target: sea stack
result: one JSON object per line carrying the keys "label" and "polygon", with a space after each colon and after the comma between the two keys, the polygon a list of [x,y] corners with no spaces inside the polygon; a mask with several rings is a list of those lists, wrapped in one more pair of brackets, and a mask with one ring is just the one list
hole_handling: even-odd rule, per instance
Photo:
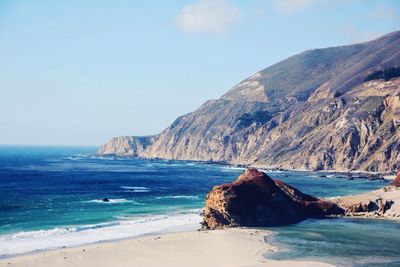
{"label": "sea stack", "polygon": [[215,186],[207,196],[205,206],[203,223],[203,227],[207,229],[214,229],[227,227],[244,226],[254,227],[255,226],[273,226],[298,222],[307,218],[314,217],[323,217],[331,215],[341,215],[345,211],[332,202],[305,194],[279,180],[274,180],[264,173],[252,168],[246,170],[232,183]]}
{"label": "sea stack", "polygon": [[400,187],[400,170],[397,174],[396,178],[395,179],[391,184],[392,186],[396,187]]}

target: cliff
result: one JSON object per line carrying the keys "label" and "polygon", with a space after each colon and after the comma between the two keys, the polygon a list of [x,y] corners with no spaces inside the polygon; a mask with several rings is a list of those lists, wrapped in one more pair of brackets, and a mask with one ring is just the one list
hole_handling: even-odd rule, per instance
{"label": "cliff", "polygon": [[244,164],[291,169],[328,170],[396,171],[400,166],[400,78],[390,76],[390,79],[370,79],[375,74],[400,65],[400,32],[394,32],[372,41],[353,45],[310,50],[286,59],[255,74],[235,86],[219,99],[208,101],[195,111],[180,117],[160,134],[149,137],[119,137],[100,147],[98,154],[105,155],[130,156],[153,158],[208,161],[222,161],[234,164]]}

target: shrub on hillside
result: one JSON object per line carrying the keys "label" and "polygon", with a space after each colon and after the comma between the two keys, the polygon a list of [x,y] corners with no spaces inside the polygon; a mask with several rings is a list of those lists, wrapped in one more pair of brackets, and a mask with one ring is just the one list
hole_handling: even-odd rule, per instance
{"label": "shrub on hillside", "polygon": [[400,67],[396,68],[397,67],[392,67],[382,71],[381,70],[375,71],[367,76],[364,80],[364,82],[366,82],[372,80],[380,79],[384,79],[387,81],[391,79],[396,77],[400,77]]}

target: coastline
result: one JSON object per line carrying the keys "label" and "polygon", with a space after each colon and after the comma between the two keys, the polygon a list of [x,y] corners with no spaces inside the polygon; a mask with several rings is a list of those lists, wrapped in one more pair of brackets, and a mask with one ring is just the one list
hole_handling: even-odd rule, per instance
{"label": "coastline", "polygon": [[[20,232],[16,232],[11,234],[0,239],[0,252],[5,251],[10,253],[9,256],[0,257],[0,267],[4,263],[12,262],[15,260],[26,259],[28,258],[38,260],[43,257],[52,253],[56,257],[66,251],[77,249],[78,257],[84,248],[86,253],[88,248],[110,243],[114,243],[116,248],[120,247],[126,240],[146,240],[151,237],[168,236],[174,232],[169,232],[175,230],[177,234],[186,231],[195,231],[199,228],[185,229],[180,228],[180,224],[191,225],[201,220],[197,206],[196,202],[190,202],[191,204],[195,203],[196,208],[189,208],[180,209],[171,213],[164,214],[164,212],[155,215],[152,213],[146,214],[146,218],[127,215],[123,211],[114,216],[112,221],[84,224],[64,224],[68,227],[60,226],[46,230],[29,230]],[[192,192],[188,195],[186,191],[167,191],[162,194],[154,194],[158,189],[153,185],[143,182],[141,174],[136,181],[127,182],[123,179],[111,189],[121,193],[114,195],[109,195],[110,189],[105,190],[98,192],[96,196],[90,196],[85,200],[79,200],[78,207],[84,203],[92,209],[103,210],[120,205],[123,209],[123,204],[116,204],[117,202],[113,202],[107,203],[98,201],[101,197],[106,196],[113,200],[127,199],[133,203],[137,200],[139,204],[131,205],[137,208],[141,208],[143,204],[137,198],[147,194],[147,192],[136,192],[133,190],[127,192],[127,187],[145,189],[152,193],[148,193],[151,195],[150,200],[156,200],[157,205],[167,203],[177,204],[181,203],[185,204],[189,202],[184,199],[193,195],[198,196],[198,192]],[[203,166],[201,164],[196,168],[202,170],[206,169],[207,171],[203,171],[195,174],[192,178],[203,178],[215,175],[219,177],[216,181],[230,181],[231,177],[235,176],[241,168],[234,165],[225,164],[221,165],[223,170],[219,166],[208,169],[211,166]],[[317,188],[321,187],[323,191],[327,187],[324,185],[325,181],[329,184],[344,183],[347,185],[347,179],[340,179],[343,181],[338,181],[328,178],[334,176],[329,175],[323,176],[321,172],[310,172],[310,174],[303,173],[309,184]],[[160,168],[170,168],[174,167],[177,172],[188,168],[197,170],[192,164],[183,164],[187,161],[181,161],[173,162],[170,167],[169,162],[163,163],[156,162],[153,166],[146,161],[138,164],[139,168],[146,165],[146,168],[160,165]],[[288,177],[288,179],[296,180],[297,176],[303,176],[300,172],[296,174],[295,171],[289,171],[282,174],[283,170],[265,170],[267,171],[276,172],[277,178],[281,178]],[[93,159],[87,160],[86,156],[78,156],[78,159],[68,157],[61,163],[70,164],[72,159],[74,162],[81,160],[82,164],[86,164],[86,162],[94,163],[98,163],[97,159]],[[194,243],[199,242],[199,237],[192,237],[191,242],[187,243],[181,240],[173,240],[177,245],[177,250],[181,250],[180,246],[189,247]],[[280,259],[303,260],[325,260],[325,257],[317,258],[310,257],[306,258],[300,255],[299,257],[289,257]],[[131,166],[131,162],[119,161],[112,161],[115,169],[123,167],[127,165]],[[262,258],[256,262],[248,260],[244,266],[258,266],[254,264],[264,264],[266,259]],[[114,257],[114,249],[109,249],[101,252],[108,257]],[[361,181],[366,179],[361,178],[352,182],[357,186],[359,182],[368,186],[370,183],[366,181]],[[142,257],[142,252],[136,252],[133,250],[133,257]],[[148,250],[153,250],[154,242],[146,245]],[[213,238],[208,238],[204,243],[211,243],[216,242]],[[230,253],[218,253],[218,257],[224,257]],[[31,266],[30,261],[25,264],[22,261],[20,266]],[[229,242],[225,241],[222,246],[230,246]],[[147,266],[164,266],[164,264],[155,264]],[[207,262],[203,265],[209,265],[214,264],[214,262]],[[242,239],[239,238],[236,243],[242,243]],[[237,249],[239,255],[243,249]],[[371,183],[374,187],[378,185],[377,183]],[[183,194],[183,200],[174,196],[180,197]],[[349,195],[347,192],[339,195]],[[329,177],[327,178],[319,179],[319,177]],[[94,258],[102,257],[101,254]],[[115,174],[111,174],[115,180]],[[159,199],[165,199],[163,203]],[[280,245],[278,250],[282,252]],[[272,252],[271,255],[279,255]],[[175,262],[170,266],[176,266]],[[137,266],[143,266],[140,262]],[[192,262],[185,265],[192,265]],[[271,241],[275,245],[279,245],[272,241]],[[39,264],[36,266],[41,266],[44,264]],[[49,264],[49,266],[54,266],[54,264]],[[233,168],[235,171],[228,170]],[[188,224],[184,223],[187,219]],[[25,253],[21,251],[30,251]],[[274,258],[274,256],[266,256],[269,257]],[[54,169],[51,166],[50,170]],[[210,253],[208,251],[203,253]],[[154,217],[157,217],[156,221]],[[7,241],[2,243],[1,241]]]}
{"label": "coastline", "polygon": [[232,228],[223,230],[203,231],[197,231],[157,234],[128,239],[111,241],[80,246],[46,251],[25,255],[20,255],[8,258],[0,259],[0,266],[42,266],[46,267],[55,266],[122,266],[140,266],[144,267],[165,266],[207,266],[211,265],[222,266],[245,266],[249,267],[276,266],[304,266],[327,267],[332,265],[321,262],[299,261],[278,261],[267,259],[264,254],[277,251],[277,247],[265,242],[264,237],[270,235],[270,231],[255,229]]}
{"label": "coastline", "polygon": [[[379,176],[379,179],[383,178],[387,180],[393,180],[396,174],[395,172],[389,171],[382,172],[377,172],[361,170],[341,170],[327,169],[317,170],[309,169],[287,168],[283,168],[271,166],[267,166],[262,164],[256,164],[252,163],[244,164],[234,163],[227,161],[219,161],[199,160],[177,159],[172,159],[156,158],[148,157],[126,156],[121,155],[105,154],[97,154],[97,153],[93,155],[97,157],[109,158],[136,159],[153,160],[185,162],[203,164],[219,165],[225,167],[229,167],[233,169],[237,169],[244,170],[250,167],[253,167],[265,172],[312,172],[322,174],[356,175],[354,178],[361,179],[366,179]],[[364,176],[366,177],[359,177]]]}
{"label": "coastline", "polygon": [[124,240],[144,237],[159,234],[165,234],[197,230],[202,219],[200,212],[195,211],[191,212],[158,214],[143,216],[129,220],[117,220],[95,224],[91,224],[71,227],[58,227],[45,230],[23,231],[0,236],[0,260],[10,258],[41,253],[43,252],[57,250],[63,248],[71,248],[95,244],[120,241]]}

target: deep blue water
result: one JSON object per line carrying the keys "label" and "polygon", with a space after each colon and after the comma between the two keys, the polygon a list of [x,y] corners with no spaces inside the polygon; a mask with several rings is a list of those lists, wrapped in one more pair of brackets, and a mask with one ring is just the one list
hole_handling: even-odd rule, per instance
{"label": "deep blue water", "polygon": [[[232,175],[217,166],[169,161],[154,161],[146,160],[106,158],[90,156],[95,152],[95,148],[34,148],[4,148],[0,148],[0,234],[4,233],[27,230],[51,229],[58,226],[64,226],[90,224],[114,220],[126,216],[164,213],[201,207],[206,193],[214,185],[231,179]],[[112,202],[106,203],[99,201],[106,196]]]}
{"label": "deep blue water", "polygon": [[[199,214],[204,204],[205,195],[214,185],[232,181],[243,169],[220,165],[191,162],[99,157],[93,155],[97,149],[93,147],[34,147],[0,146],[0,256],[28,252],[36,248],[42,249],[63,246],[76,245],[104,240],[127,237],[171,229],[197,228],[201,218]],[[322,178],[318,173],[298,172],[269,172],[270,177],[281,179],[307,193],[318,196],[328,197],[360,193],[381,187],[386,183],[359,179],[351,180],[340,179],[332,175]],[[343,231],[354,231],[342,220],[329,221],[331,220],[307,222],[279,229],[280,234],[275,236],[276,241],[285,244],[289,240],[296,241],[291,237],[298,231],[299,244],[304,241],[308,243],[307,236],[302,235],[305,225],[319,230],[332,228],[332,232]],[[380,229],[381,222],[355,220],[367,225],[373,229]],[[297,257],[297,253],[276,253],[276,257],[286,258]],[[313,258],[318,257],[313,250],[308,250],[300,256]],[[398,230],[398,224],[386,222],[384,227]],[[100,200],[106,196],[111,202],[105,203]],[[338,229],[337,223],[343,228]]]}

